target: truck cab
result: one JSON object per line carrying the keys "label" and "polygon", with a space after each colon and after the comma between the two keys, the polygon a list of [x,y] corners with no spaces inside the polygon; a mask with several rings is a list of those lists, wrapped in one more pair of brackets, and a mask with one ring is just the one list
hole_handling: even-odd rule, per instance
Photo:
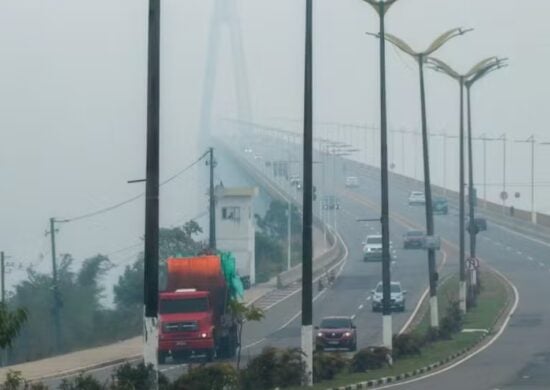
{"label": "truck cab", "polygon": [[232,358],[235,354],[238,343],[237,320],[231,311],[228,299],[235,299],[235,294],[242,296],[242,284],[239,277],[235,272],[235,259],[230,253],[223,253],[219,255],[207,255],[185,258],[170,258],[166,261],[167,271],[166,290],[159,294],[159,324],[158,357],[159,363],[163,364],[168,356],[175,358],[188,358],[203,355],[209,362],[216,357]]}
{"label": "truck cab", "polygon": [[208,360],[212,360],[215,354],[214,332],[215,328],[213,308],[210,303],[210,293],[206,291],[198,291],[194,289],[180,289],[173,292],[164,292],[160,294],[159,307],[159,363],[163,364],[168,355],[187,357],[191,355],[205,355]]}

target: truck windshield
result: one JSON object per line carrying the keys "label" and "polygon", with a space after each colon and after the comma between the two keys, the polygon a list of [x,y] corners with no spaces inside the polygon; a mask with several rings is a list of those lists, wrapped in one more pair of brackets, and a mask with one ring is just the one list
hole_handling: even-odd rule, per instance
{"label": "truck windshield", "polygon": [[169,299],[161,300],[159,307],[160,314],[190,313],[199,312],[203,312],[208,310],[208,300],[205,298],[194,298],[192,299]]}

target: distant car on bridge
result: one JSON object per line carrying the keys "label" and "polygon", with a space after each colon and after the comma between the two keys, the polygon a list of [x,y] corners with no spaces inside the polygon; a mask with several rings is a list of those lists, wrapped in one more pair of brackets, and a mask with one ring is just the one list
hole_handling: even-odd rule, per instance
{"label": "distant car on bridge", "polygon": [[411,191],[408,198],[408,203],[410,206],[415,205],[425,205],[426,201],[424,192],[416,191]]}
{"label": "distant car on bridge", "polygon": [[432,205],[433,213],[436,214],[444,215],[448,214],[448,201],[446,198],[442,197],[434,197],[432,200]]}
{"label": "distant car on bridge", "polygon": [[359,181],[358,177],[354,176],[347,176],[345,180],[345,186],[349,188],[354,188],[359,187]]}
{"label": "distant car on bridge", "polygon": [[322,208],[327,210],[331,210],[340,209],[340,205],[339,201],[337,197],[333,195],[327,195],[323,197],[322,202]]}
{"label": "distant car on bridge", "polygon": [[406,249],[414,248],[415,249],[420,249],[424,247],[425,241],[426,236],[424,232],[417,230],[410,230],[404,234],[403,239],[403,248]]}

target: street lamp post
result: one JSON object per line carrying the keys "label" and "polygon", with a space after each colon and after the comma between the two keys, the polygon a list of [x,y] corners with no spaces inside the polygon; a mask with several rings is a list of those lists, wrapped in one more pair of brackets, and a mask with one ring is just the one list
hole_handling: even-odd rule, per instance
{"label": "street lamp post", "polygon": [[533,224],[537,224],[537,214],[535,210],[535,196],[534,191],[535,183],[534,185],[535,179],[535,143],[536,143],[534,134],[525,140],[519,141],[514,142],[521,143],[530,143],[531,153],[531,211],[531,221]]}
{"label": "street lamp post", "polygon": [[[407,54],[414,58],[418,62],[419,68],[420,94],[421,108],[422,138],[424,179],[426,226],[427,237],[434,236],[434,226],[431,185],[429,157],[429,146],[427,124],[426,101],[424,75],[424,69],[425,59],[436,51],[453,38],[462,35],[471,30],[471,29],[454,28],[445,32],[436,38],[426,50],[422,51],[414,51],[409,45],[399,38],[390,34],[386,34],[385,39]],[[434,248],[428,248],[428,275],[429,275],[431,327],[439,327],[439,322],[437,294],[436,254]]]}
{"label": "street lamp post", "polygon": [[312,206],[313,184],[313,90],[313,0],[306,0],[305,6],[305,44],[304,89],[303,150],[303,219],[302,234],[303,250],[302,273],[302,293],[301,344],[306,375],[304,379],[305,385],[313,386],[313,328],[312,324],[313,316],[312,266],[313,254],[313,225]]}
{"label": "street lamp post", "polygon": [[[480,69],[473,73],[465,83],[467,94],[467,111],[468,133],[469,185],[468,194],[469,192],[469,224],[470,246],[470,257],[475,258],[476,256],[476,235],[474,211],[475,199],[474,200],[475,194],[473,183],[473,154],[472,145],[471,92],[472,86],[478,81],[493,71],[505,66],[504,59],[494,59],[481,67]],[[477,280],[476,275],[476,271],[474,268],[473,273],[473,281]]]}
{"label": "street lamp post", "polygon": [[[460,273],[459,296],[460,308],[462,312],[466,312],[466,280],[465,257],[465,236],[464,232],[465,228],[465,210],[464,203],[465,193],[464,188],[465,184],[464,175],[464,89],[468,82],[471,86],[475,81],[491,71],[495,68],[501,66],[503,61],[495,57],[490,57],[481,61],[464,74],[460,74],[444,62],[432,57],[428,57],[426,61],[432,69],[445,74],[458,81],[460,90],[460,131],[459,135],[460,139],[459,162],[459,238],[460,248],[459,252]],[[471,235],[470,238],[475,234],[473,212],[472,196],[470,196],[470,222],[469,231]],[[470,168],[473,164],[470,160]]]}
{"label": "street lamp post", "polygon": [[392,319],[390,303],[391,295],[390,285],[391,281],[391,277],[390,262],[391,262],[389,241],[389,210],[388,187],[388,168],[387,145],[387,129],[386,84],[385,53],[385,14],[388,10],[397,0],[363,0],[374,8],[379,16],[380,30],[379,34],[380,38],[380,104],[381,126],[381,145],[380,149],[381,153],[381,220],[382,244],[382,275],[383,295],[382,304],[383,326],[383,345],[390,350],[392,349]]}

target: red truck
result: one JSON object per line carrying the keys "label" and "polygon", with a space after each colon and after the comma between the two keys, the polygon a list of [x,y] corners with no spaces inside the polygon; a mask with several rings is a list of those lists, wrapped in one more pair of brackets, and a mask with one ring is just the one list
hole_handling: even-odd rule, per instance
{"label": "red truck", "polygon": [[197,355],[205,355],[207,360],[211,362],[215,357],[226,358],[234,357],[238,343],[237,322],[231,312],[228,304],[229,300],[235,294],[233,281],[237,279],[233,273],[235,268],[233,256],[207,255],[188,258],[171,258],[167,260],[167,279],[166,290],[159,294],[159,334],[158,357],[160,365],[165,362],[166,357],[170,355],[174,358],[186,358]]}

